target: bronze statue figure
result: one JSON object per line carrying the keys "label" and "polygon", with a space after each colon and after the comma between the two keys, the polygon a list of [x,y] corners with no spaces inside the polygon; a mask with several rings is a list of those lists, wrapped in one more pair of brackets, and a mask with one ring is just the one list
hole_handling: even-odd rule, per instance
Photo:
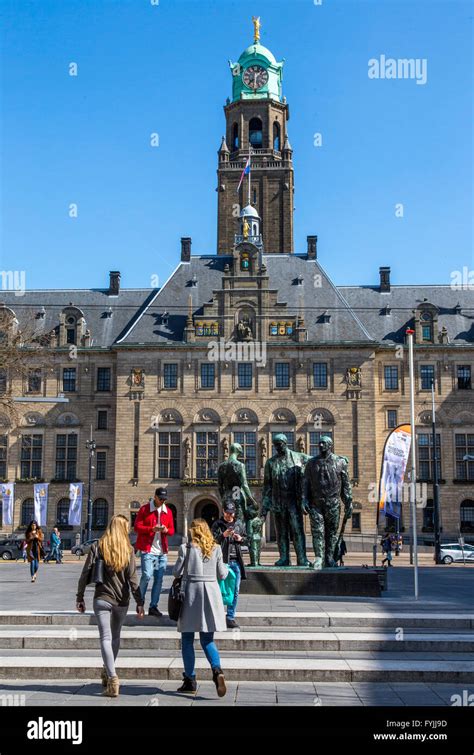
{"label": "bronze statue figure", "polygon": [[302,503],[302,487],[304,468],[309,456],[288,449],[287,437],[280,432],[275,437],[273,442],[276,450],[276,454],[265,462],[263,492],[261,516],[263,521],[270,510],[274,515],[278,547],[280,556],[274,566],[291,566],[290,549],[290,538],[294,546],[299,566],[311,566],[306,555],[306,549]]}
{"label": "bronze statue figure", "polygon": [[232,500],[236,508],[236,518],[243,522],[247,522],[258,514],[258,505],[253,497],[248,484],[245,465],[237,458],[243,454],[242,447],[237,442],[230,445],[230,454],[228,459],[220,464],[218,468],[218,488],[222,503]]}
{"label": "bronze statue figure", "polygon": [[348,471],[348,461],[346,457],[338,456],[332,452],[332,439],[327,436],[321,436],[319,443],[320,456],[311,458],[306,465],[303,484],[303,509],[310,517],[313,547],[315,554],[314,569],[336,566],[336,552],[340,514],[340,501],[342,500],[345,511],[343,527],[352,514],[352,491]]}

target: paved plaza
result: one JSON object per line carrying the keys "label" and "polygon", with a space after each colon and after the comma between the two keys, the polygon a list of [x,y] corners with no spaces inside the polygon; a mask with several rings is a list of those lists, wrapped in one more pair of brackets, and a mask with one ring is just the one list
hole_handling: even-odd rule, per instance
{"label": "paved plaza", "polygon": [[[132,606],[124,626],[118,665],[121,690],[119,699],[103,698],[98,678],[101,662],[97,630],[92,613],[92,588],[86,591],[87,614],[82,616],[74,611],[77,581],[84,561],[70,560],[63,564],[41,564],[37,583],[30,583],[28,566],[20,562],[0,563],[0,693],[2,704],[32,705],[169,706],[243,705],[366,706],[453,705],[453,696],[474,691],[474,614],[472,610],[473,569],[469,566],[439,567],[423,565],[420,569],[420,598],[413,600],[413,571],[405,566],[389,570],[389,585],[382,598],[354,598],[241,595],[238,608],[239,629],[216,635],[229,690],[223,699],[217,699],[208,666],[197,643],[197,694],[190,697],[176,692],[182,670],[177,626],[165,616],[160,621],[148,616],[139,623]],[[164,612],[171,579],[169,567],[164,582],[160,607]]]}

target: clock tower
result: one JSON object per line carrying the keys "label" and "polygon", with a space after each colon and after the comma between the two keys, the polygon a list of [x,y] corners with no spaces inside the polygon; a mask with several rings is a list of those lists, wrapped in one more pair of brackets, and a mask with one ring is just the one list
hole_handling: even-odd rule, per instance
{"label": "clock tower", "polygon": [[[232,78],[232,100],[228,99],[224,109],[226,121],[226,133],[218,153],[218,231],[217,254],[231,254],[240,229],[241,209],[249,205],[249,180],[250,184],[250,204],[258,213],[264,249],[267,253],[293,253],[293,198],[294,186],[292,153],[287,134],[287,122],[289,118],[289,108],[282,94],[282,72],[284,61],[277,62],[273,54],[259,42],[259,20],[254,18],[255,30],[254,43],[245,49],[236,63],[229,62]],[[250,172],[240,180],[250,154]]]}

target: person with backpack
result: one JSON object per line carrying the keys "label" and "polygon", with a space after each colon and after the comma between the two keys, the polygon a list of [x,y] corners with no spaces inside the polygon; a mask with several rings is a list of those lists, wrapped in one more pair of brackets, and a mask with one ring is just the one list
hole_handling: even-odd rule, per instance
{"label": "person with backpack", "polygon": [[129,539],[129,521],[124,515],[113,515],[103,535],[98,542],[92,544],[78,583],[76,599],[76,609],[83,614],[86,609],[84,595],[86,586],[95,578],[95,586],[93,606],[99,629],[101,652],[104,664],[101,674],[102,684],[104,688],[103,695],[116,698],[119,693],[119,681],[114,664],[120,648],[121,629],[127,614],[131,592],[135,600],[138,618],[143,618],[144,614],[143,600],[137,575],[134,550]]}
{"label": "person with backpack", "polygon": [[181,632],[181,644],[184,669],[183,683],[177,692],[195,693],[197,688],[195,670],[195,659],[194,642],[195,632],[199,632],[201,646],[212,669],[212,676],[219,698],[226,694],[225,680],[217,647],[214,641],[214,632],[226,630],[226,620],[223,601],[218,580],[223,580],[227,577],[229,568],[224,562],[221,548],[215,541],[207,522],[201,518],[191,522],[189,543],[180,545],[177,562],[172,570],[175,577],[183,576],[182,588],[184,592],[184,598],[177,626],[178,632]]}

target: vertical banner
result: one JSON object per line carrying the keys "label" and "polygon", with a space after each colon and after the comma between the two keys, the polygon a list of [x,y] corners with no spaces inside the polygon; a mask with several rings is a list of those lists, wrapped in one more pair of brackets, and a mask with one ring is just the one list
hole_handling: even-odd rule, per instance
{"label": "vertical banner", "polygon": [[395,428],[387,437],[384,447],[381,475],[379,489],[379,500],[378,515],[382,512],[395,518],[399,519],[401,514],[401,503],[403,499],[403,482],[411,444],[411,428],[409,424],[404,424]]}
{"label": "vertical banner", "polygon": [[70,483],[69,494],[70,503],[68,520],[68,524],[74,526],[80,526],[81,522],[83,487],[83,483]]}
{"label": "vertical banner", "polygon": [[37,522],[39,526],[43,527],[46,526],[47,520],[48,490],[49,483],[38,483],[34,485],[34,518]]}
{"label": "vertical banner", "polygon": [[0,485],[0,488],[2,496],[2,509],[3,525],[13,525],[14,490],[14,483],[6,483]]}

